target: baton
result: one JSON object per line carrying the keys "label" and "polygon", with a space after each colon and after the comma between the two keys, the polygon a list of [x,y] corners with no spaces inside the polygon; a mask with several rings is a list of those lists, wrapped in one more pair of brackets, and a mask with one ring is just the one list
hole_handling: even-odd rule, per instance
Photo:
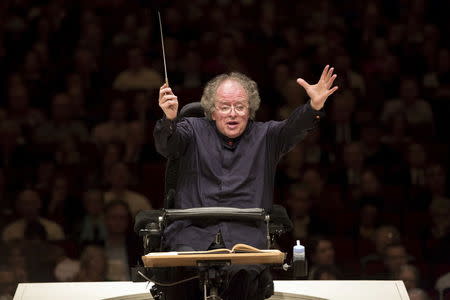
{"label": "baton", "polygon": [[160,12],[158,11],[159,24],[160,28],[161,43],[162,47],[163,61],[164,64],[165,80],[166,85],[169,86],[168,79],[167,69],[166,64],[165,52],[164,43],[163,33],[162,29],[162,25],[161,21]]}

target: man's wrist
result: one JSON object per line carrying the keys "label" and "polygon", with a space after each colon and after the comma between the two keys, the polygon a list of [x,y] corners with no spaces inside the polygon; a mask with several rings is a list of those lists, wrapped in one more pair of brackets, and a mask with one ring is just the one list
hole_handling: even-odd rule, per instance
{"label": "man's wrist", "polygon": [[311,99],[309,102],[310,106],[313,110],[319,111],[323,108],[323,104],[321,107],[316,106]]}

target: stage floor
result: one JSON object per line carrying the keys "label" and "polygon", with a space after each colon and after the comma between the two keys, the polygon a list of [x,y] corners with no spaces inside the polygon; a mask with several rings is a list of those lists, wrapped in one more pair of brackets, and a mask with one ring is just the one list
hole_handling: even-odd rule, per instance
{"label": "stage floor", "polygon": [[[110,298],[117,299],[135,299],[133,300],[151,299],[149,292],[150,284],[147,288],[147,283],[141,282],[137,283],[131,282],[66,282],[62,283],[23,283],[19,284],[13,300],[58,300],[62,299],[69,300],[101,300]],[[358,300],[362,299],[369,300],[409,300],[403,281],[308,281],[275,281],[275,292],[302,295],[322,298],[332,300]],[[309,299],[306,297],[293,297],[280,295],[270,299]]]}

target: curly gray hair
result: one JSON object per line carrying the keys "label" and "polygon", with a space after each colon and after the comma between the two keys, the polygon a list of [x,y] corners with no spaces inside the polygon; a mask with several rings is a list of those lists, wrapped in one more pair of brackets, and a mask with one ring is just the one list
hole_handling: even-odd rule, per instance
{"label": "curly gray hair", "polygon": [[216,94],[217,90],[221,83],[225,82],[227,80],[233,80],[241,84],[247,94],[249,103],[249,115],[250,119],[254,119],[257,111],[259,107],[261,102],[256,82],[251,79],[245,75],[241,73],[235,72],[230,73],[218,75],[208,82],[205,87],[203,93],[201,100],[201,105],[205,113],[205,115],[208,119],[212,119],[212,114],[215,109]]}

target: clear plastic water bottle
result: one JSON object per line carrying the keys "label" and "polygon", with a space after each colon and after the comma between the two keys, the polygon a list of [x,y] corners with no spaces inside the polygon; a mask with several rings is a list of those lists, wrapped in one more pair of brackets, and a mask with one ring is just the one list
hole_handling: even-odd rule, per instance
{"label": "clear plastic water bottle", "polygon": [[305,255],[305,246],[301,245],[299,240],[297,240],[296,243],[293,248],[293,268],[294,278],[297,278],[307,276],[307,271]]}

